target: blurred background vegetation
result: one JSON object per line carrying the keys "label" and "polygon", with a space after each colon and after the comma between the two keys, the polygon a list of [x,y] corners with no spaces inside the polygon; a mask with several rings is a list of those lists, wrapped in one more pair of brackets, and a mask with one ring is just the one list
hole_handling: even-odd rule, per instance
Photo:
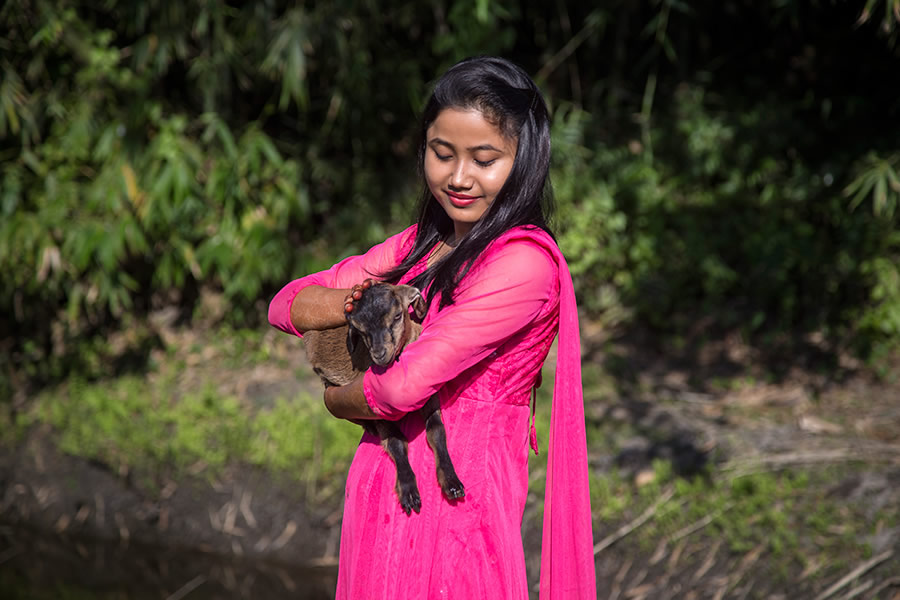
{"label": "blurred background vegetation", "polygon": [[[880,561],[869,599],[898,582],[900,555],[887,562],[900,537],[897,378],[889,376],[900,346],[900,0],[633,0],[575,1],[407,0],[309,2],[197,0],[6,0],[0,10],[0,592],[3,598],[181,598],[206,580],[207,598],[232,597],[233,572],[198,566],[198,553],[284,559],[332,568],[316,598],[331,596],[346,468],[360,435],[358,426],[328,417],[298,342],[265,323],[267,302],[284,283],[360,251],[409,225],[419,186],[415,157],[419,113],[436,76],[465,55],[499,53],[534,74],[553,109],[555,232],[572,268],[582,313],[585,391],[595,535],[603,548],[620,525],[648,522],[611,552],[596,551],[600,588],[647,598],[645,574],[663,590],[705,589],[702,597],[814,598],[860,561]],[[530,579],[538,574],[544,454],[530,460],[531,490],[522,524]],[[150,569],[140,553],[122,556],[129,540],[192,552]],[[297,597],[288,577],[257,571],[252,597]],[[82,594],[55,581],[109,583],[113,564],[128,594]],[[547,431],[551,398],[545,385],[536,404],[539,438]],[[44,531],[34,544],[25,531]]]}
{"label": "blurred background vegetation", "polygon": [[[895,348],[900,335],[900,0],[723,0],[685,3],[678,0],[608,0],[600,3],[471,0],[411,1],[258,2],[133,0],[7,0],[0,16],[0,398],[76,374],[90,379],[112,374],[123,351],[104,343],[114,331],[142,330],[151,311],[176,307],[181,322],[190,323],[206,290],[224,298],[223,320],[230,326],[264,327],[266,303],[283,283],[363,249],[408,225],[418,186],[414,150],[419,113],[434,78],[461,57],[485,53],[512,57],[537,78],[554,110],[554,190],[559,205],[555,229],[570,260],[585,315],[614,330],[640,327],[678,338],[697,330],[734,330],[761,347],[781,347],[814,334],[826,344],[873,360]],[[139,335],[131,358],[143,357]]]}

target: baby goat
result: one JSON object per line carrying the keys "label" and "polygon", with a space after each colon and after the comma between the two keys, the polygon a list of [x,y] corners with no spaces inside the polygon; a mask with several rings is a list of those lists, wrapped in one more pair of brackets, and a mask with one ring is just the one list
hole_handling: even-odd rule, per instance
{"label": "baby goat", "polygon": [[[347,325],[332,329],[304,332],[304,338],[308,359],[326,386],[347,384],[372,365],[387,366],[395,361],[406,344],[418,338],[422,326],[411,319],[408,309],[411,305],[419,319],[425,314],[425,303],[418,289],[412,286],[376,283],[364,292],[351,311],[346,313]],[[397,470],[396,489],[401,506],[408,516],[412,510],[420,513],[421,501],[415,477],[408,459],[408,443],[396,423],[383,420],[357,420],[366,430],[380,438],[382,445],[394,461]],[[425,423],[426,437],[435,455],[437,478],[444,494],[449,500],[465,496],[464,488],[455,471],[447,449],[446,436],[437,395],[433,395],[420,410]]]}

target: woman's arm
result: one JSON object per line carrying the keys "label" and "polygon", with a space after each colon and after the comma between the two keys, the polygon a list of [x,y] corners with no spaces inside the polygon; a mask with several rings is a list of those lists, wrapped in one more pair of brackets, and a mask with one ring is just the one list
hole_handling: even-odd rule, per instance
{"label": "woman's arm", "polygon": [[328,329],[344,324],[343,305],[350,288],[366,279],[395,267],[403,258],[414,240],[416,227],[413,226],[375,246],[362,255],[348,257],[327,270],[309,275],[288,283],[274,297],[269,305],[268,318],[271,325],[287,333],[302,336],[302,332],[309,329]]}
{"label": "woman's arm", "polygon": [[469,273],[459,287],[456,302],[425,321],[420,338],[406,347],[397,362],[388,368],[373,367],[349,385],[326,389],[325,404],[335,416],[351,419],[381,418],[398,419],[421,406],[444,384],[484,359],[534,320],[549,301],[556,299],[557,267],[554,260],[545,250],[526,240],[507,244],[489,255]]}
{"label": "woman's arm", "polygon": [[325,388],[324,399],[325,406],[334,417],[351,420],[363,420],[380,419],[381,417],[373,412],[366,401],[363,386],[364,375],[360,374],[350,383],[343,386],[333,386]]}
{"label": "woman's arm", "polygon": [[290,320],[294,328],[299,331],[331,329],[347,324],[344,314],[344,306],[346,299],[350,293],[350,289],[340,288],[330,288],[317,285],[310,285],[301,289],[296,295],[290,305]]}

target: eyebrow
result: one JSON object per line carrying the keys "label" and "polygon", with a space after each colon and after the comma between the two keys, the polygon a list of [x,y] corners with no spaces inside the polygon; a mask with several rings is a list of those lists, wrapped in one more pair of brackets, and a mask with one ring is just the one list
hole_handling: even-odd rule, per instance
{"label": "eyebrow", "polygon": [[[502,149],[497,148],[490,144],[482,144],[474,147],[467,148],[468,152],[487,151],[491,151],[503,153]],[[429,145],[436,145],[434,144],[445,146],[451,149],[455,149],[455,146],[449,142],[440,138],[433,138],[429,141]]]}

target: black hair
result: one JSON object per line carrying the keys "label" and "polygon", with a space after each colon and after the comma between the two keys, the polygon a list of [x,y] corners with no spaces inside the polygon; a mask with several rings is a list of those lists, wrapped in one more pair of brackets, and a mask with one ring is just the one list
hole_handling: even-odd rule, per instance
{"label": "black hair", "polygon": [[[553,203],[549,180],[550,153],[551,148],[549,111],[538,87],[522,68],[503,58],[480,56],[465,59],[452,67],[438,80],[423,113],[418,150],[419,169],[424,182],[424,164],[428,129],[442,111],[449,108],[480,111],[485,119],[497,126],[504,137],[517,140],[518,144],[513,166],[504,184],[487,210],[451,253],[414,278],[410,284],[424,291],[428,304],[437,293],[441,294],[440,309],[453,303],[456,286],[487,246],[501,234],[517,226],[532,226],[553,235],[548,223]],[[381,275],[385,280],[395,282],[426,255],[438,242],[454,234],[453,222],[433,196],[425,182],[418,209],[418,226],[414,246],[398,266]]]}

